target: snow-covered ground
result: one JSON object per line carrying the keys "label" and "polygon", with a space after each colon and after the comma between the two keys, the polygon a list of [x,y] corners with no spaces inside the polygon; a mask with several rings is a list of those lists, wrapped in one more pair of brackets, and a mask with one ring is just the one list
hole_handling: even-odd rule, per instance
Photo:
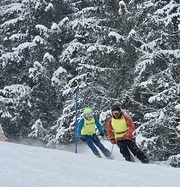
{"label": "snow-covered ground", "polygon": [[[113,152],[114,159],[98,158],[93,155],[86,145],[82,144],[78,145],[78,154],[74,153],[74,145],[63,148],[65,150],[57,150],[11,143],[5,142],[0,142],[0,187],[96,187],[168,187],[180,187],[180,168],[175,168],[162,164],[143,164],[139,162],[134,163],[130,163],[124,160],[119,152],[119,150],[115,145]],[[102,140],[104,145],[111,150],[112,145],[107,140]]]}

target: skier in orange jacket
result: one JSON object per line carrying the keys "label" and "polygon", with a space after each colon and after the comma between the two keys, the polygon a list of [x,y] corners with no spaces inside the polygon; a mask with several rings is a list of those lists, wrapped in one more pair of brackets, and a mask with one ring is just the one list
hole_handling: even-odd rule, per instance
{"label": "skier in orange jacket", "polygon": [[133,161],[131,157],[130,151],[132,152],[134,156],[138,156],[136,157],[143,163],[148,163],[149,161],[145,154],[139,149],[134,140],[133,131],[134,133],[135,128],[134,124],[131,118],[124,113],[119,106],[120,105],[113,105],[112,108],[112,116],[110,120],[108,122],[107,129],[107,133],[108,137],[112,144],[117,144],[120,149],[120,152],[127,161]]}

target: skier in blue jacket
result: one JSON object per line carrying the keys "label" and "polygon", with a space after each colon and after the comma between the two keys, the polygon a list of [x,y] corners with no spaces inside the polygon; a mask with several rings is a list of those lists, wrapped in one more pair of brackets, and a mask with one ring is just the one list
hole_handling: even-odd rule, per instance
{"label": "skier in blue jacket", "polygon": [[100,123],[98,119],[94,114],[93,116],[93,112],[91,108],[86,108],[83,113],[84,115],[84,116],[79,122],[77,130],[77,137],[83,140],[84,142],[85,140],[87,144],[92,151],[97,157],[101,157],[101,156],[97,148],[98,147],[102,152],[105,156],[106,157],[110,157],[110,151],[106,148],[104,146],[100,141],[100,140],[96,134],[96,126],[98,130],[99,131],[101,136],[104,136],[104,131],[103,127]]}

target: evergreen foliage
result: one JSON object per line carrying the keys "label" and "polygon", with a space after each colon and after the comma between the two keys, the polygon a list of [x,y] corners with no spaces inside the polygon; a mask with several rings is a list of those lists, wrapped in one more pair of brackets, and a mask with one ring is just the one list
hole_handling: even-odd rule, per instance
{"label": "evergreen foliage", "polygon": [[133,102],[141,103],[139,109],[143,114],[142,125],[137,129],[136,133],[141,135],[139,143],[142,144],[146,152],[155,160],[166,160],[171,155],[177,154],[179,149],[178,143],[179,139],[179,131],[178,129],[180,116],[179,109],[179,81],[178,70],[180,67],[179,61],[180,57],[179,42],[180,37],[178,27],[179,5],[174,1],[167,2],[165,1],[159,1],[152,4],[145,2],[141,4],[141,9],[142,13],[145,17],[140,26],[136,30],[134,34],[138,33],[138,40],[141,41],[141,46],[137,49],[139,52],[139,58],[136,65],[135,72],[136,77],[133,86]]}

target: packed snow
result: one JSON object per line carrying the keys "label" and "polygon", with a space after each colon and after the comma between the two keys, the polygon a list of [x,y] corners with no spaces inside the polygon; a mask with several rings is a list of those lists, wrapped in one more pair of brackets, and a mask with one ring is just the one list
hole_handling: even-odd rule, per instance
{"label": "packed snow", "polygon": [[[0,164],[1,168],[0,173],[0,186],[3,187],[91,187],[95,186],[100,187],[171,187],[180,187],[180,168],[174,168],[163,163],[158,163],[143,164],[136,160],[136,162],[129,162],[125,161],[119,151],[118,147],[115,145],[113,148],[113,159],[102,158],[95,157],[87,146],[83,143],[78,144],[78,153],[74,153],[74,144],[67,146],[63,146],[58,149],[49,149],[41,147],[30,146],[6,142],[0,142]],[[101,140],[104,145],[111,151],[112,147],[111,143],[106,140]]]}

